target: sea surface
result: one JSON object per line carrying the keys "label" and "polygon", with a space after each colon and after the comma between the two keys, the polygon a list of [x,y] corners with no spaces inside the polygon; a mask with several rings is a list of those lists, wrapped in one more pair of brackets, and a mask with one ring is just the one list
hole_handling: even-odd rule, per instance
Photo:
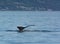
{"label": "sea surface", "polygon": [[[0,44],[60,44],[60,11],[0,11]],[[26,30],[32,30],[29,32],[23,32],[21,33],[17,31],[17,29],[18,31],[17,26],[27,26],[28,25],[33,25],[35,26],[31,26],[25,29]],[[40,32],[38,31],[31,31],[34,30],[41,30]],[[47,30],[45,31],[41,31],[43,30]],[[11,31],[6,31],[9,30]]]}

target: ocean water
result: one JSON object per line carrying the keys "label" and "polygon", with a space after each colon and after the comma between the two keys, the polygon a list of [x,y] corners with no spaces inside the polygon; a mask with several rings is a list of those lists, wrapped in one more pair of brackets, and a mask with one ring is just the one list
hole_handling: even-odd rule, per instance
{"label": "ocean water", "polygon": [[[0,11],[0,44],[60,44],[60,11]],[[28,25],[34,25],[36,26],[32,26],[25,29],[26,30],[46,30],[46,32],[42,32],[42,31],[40,32],[36,31],[38,32],[34,31],[36,32],[24,32],[20,33],[15,30],[19,30],[17,28],[17,26],[27,26]],[[13,30],[11,31],[6,31],[8,30]],[[47,32],[47,30],[49,31],[51,32]]]}

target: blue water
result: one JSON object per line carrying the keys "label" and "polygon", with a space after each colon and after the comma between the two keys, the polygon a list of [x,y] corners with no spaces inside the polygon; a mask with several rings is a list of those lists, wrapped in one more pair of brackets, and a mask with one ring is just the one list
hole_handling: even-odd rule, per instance
{"label": "blue water", "polygon": [[[60,44],[60,11],[0,11],[0,44]],[[11,31],[13,32],[9,31],[5,31],[8,30],[18,30],[17,27],[18,26],[27,26],[28,25],[34,25],[36,26],[32,26],[25,29],[26,30],[48,30],[53,32],[27,32],[19,33],[16,31]]]}

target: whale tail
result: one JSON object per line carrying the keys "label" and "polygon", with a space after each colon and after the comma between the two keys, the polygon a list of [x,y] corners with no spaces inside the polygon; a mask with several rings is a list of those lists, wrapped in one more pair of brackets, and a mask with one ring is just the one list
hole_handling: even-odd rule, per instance
{"label": "whale tail", "polygon": [[34,25],[28,25],[25,27],[21,26],[17,26],[17,27],[19,30],[19,32],[23,32],[25,28],[27,28],[31,26],[36,26]]}

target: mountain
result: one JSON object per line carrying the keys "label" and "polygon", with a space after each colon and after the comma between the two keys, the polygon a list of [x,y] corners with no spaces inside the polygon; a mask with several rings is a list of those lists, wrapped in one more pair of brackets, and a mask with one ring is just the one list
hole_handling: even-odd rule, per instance
{"label": "mountain", "polygon": [[48,10],[51,11],[49,10],[58,11],[60,10],[60,0],[0,0],[0,10],[14,10],[27,11],[46,11]]}

